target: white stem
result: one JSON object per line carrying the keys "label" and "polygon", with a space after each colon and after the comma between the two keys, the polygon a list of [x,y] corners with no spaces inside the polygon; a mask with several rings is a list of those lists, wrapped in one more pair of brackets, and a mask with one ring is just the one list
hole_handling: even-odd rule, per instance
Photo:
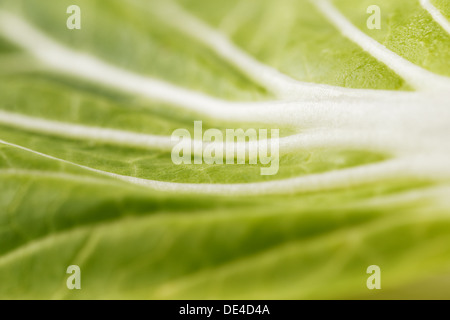
{"label": "white stem", "polygon": [[364,33],[355,26],[340,12],[331,4],[330,0],[310,0],[336,28],[340,30],[342,34],[357,44],[367,52],[377,59],[385,64],[399,75],[417,90],[449,92],[450,87],[450,78],[438,75],[430,72],[420,67],[401,57]]}
{"label": "white stem", "polygon": [[423,8],[429,12],[429,13],[436,22],[449,34],[450,34],[450,23],[442,14],[436,7],[431,4],[430,0],[420,0],[420,2]]}
{"label": "white stem", "polygon": [[217,55],[241,71],[256,83],[261,85],[270,91],[285,99],[310,98],[330,98],[340,96],[352,96],[356,97],[363,96],[370,90],[355,90],[339,87],[329,85],[308,83],[299,81],[282,73],[276,69],[260,62],[237,46],[226,36],[182,8],[173,1],[162,1],[152,6],[150,12],[157,12],[161,17],[161,21],[171,26],[177,30],[195,39],[210,49]]}
{"label": "white stem", "polygon": [[[63,46],[49,38],[23,20],[13,15],[0,11],[0,32],[11,41],[22,47],[53,69],[68,74],[127,92],[185,107],[186,108],[215,118],[233,121],[244,121],[307,127],[318,125],[331,126],[351,121],[354,125],[366,126],[375,121],[383,123],[392,118],[393,112],[400,112],[407,115],[413,112],[416,117],[426,117],[428,113],[427,105],[440,105],[445,104],[445,99],[416,93],[395,93],[371,91],[365,93],[365,97],[355,98],[345,97],[330,99],[317,99],[289,102],[284,101],[255,103],[233,103],[213,98],[206,95],[188,90],[154,79],[142,76],[110,65],[94,57],[79,53]],[[400,116],[396,119],[403,123],[404,118]]]}
{"label": "white stem", "polygon": [[438,181],[449,181],[450,175],[447,157],[415,157],[391,160],[380,163],[366,165],[322,173],[275,181],[240,184],[200,184],[164,182],[121,175],[96,169],[61,159],[30,149],[1,140],[0,143],[16,148],[53,160],[78,167],[96,173],[130,183],[146,187],[159,191],[182,193],[190,193],[231,196],[283,194],[324,191],[339,188],[349,188],[390,179],[411,178],[431,179]]}
{"label": "white stem", "polygon": [[[110,65],[95,57],[82,53],[77,52],[53,40],[22,19],[8,12],[0,11],[0,33],[8,40],[24,49],[48,67],[56,71],[67,74],[126,92],[152,99],[183,107],[221,119],[232,120],[240,119],[242,115],[239,110],[243,109],[245,119],[251,119],[250,113],[256,113],[256,121],[266,121],[270,123],[273,118],[273,111],[268,114],[261,114],[260,110],[274,109],[285,102],[265,103],[235,103],[222,100],[197,92],[178,87],[169,83],[141,75]],[[412,102],[416,94],[392,91],[346,89],[354,93],[345,96],[350,97],[360,97],[360,101],[382,99],[405,99]],[[330,94],[325,93],[304,102],[319,103],[326,100]]]}
{"label": "white stem", "polygon": [[222,101],[203,94],[178,87],[166,82],[136,74],[109,64],[93,56],[75,51],[53,40],[18,16],[8,12],[0,11],[0,33],[8,40],[24,49],[47,66],[57,71],[99,83],[126,92],[138,94],[151,99],[159,100],[176,105],[188,106],[192,108],[205,109],[212,105],[219,105]]}
{"label": "white stem", "polygon": [[[379,197],[374,197],[353,203],[350,207],[357,207],[362,205],[372,207],[390,207],[403,204],[410,205],[416,203],[422,203],[425,201],[432,201],[435,205],[441,205],[448,208],[450,205],[448,194],[450,194],[450,187],[446,185],[441,186],[429,187],[410,191],[402,192],[398,194],[388,195],[381,198]],[[77,174],[60,172],[38,170],[18,169],[0,169],[0,176],[7,176],[18,177],[16,176],[46,178],[51,179],[72,181],[83,183],[108,186],[111,186],[111,181],[100,178]]]}
{"label": "white stem", "polygon": [[33,132],[47,134],[59,137],[81,140],[96,141],[96,142],[143,148],[156,149],[166,151],[170,151],[173,146],[170,137],[136,133],[127,131],[72,124],[65,122],[54,121],[31,117],[15,113],[0,111],[0,124]]}
{"label": "white stem", "polygon": [[[404,134],[394,131],[367,130],[363,128],[359,130],[348,130],[328,128],[323,129],[307,130],[301,133],[279,138],[279,153],[284,154],[294,151],[323,148],[367,150],[397,154],[428,152],[441,149],[443,145],[438,138],[434,144],[432,139],[425,139],[411,132]],[[121,130],[80,125],[31,117],[15,113],[0,111],[0,124],[11,127],[38,133],[79,140],[93,141],[101,143],[131,147],[160,150],[170,152],[176,143],[172,141],[170,136],[163,136],[137,133]],[[234,149],[238,150],[242,148],[249,151],[253,145],[258,152],[262,145],[272,145],[271,139],[248,142],[227,142],[227,145],[232,144]],[[212,144],[225,151],[226,144],[219,142],[203,143],[203,150]],[[184,141],[192,150],[193,139]]]}

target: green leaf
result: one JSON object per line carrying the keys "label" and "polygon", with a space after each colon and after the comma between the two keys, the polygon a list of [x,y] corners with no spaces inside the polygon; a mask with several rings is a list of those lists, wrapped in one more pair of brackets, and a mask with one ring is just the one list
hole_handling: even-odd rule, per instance
{"label": "green leaf", "polygon": [[[450,167],[449,118],[450,35],[418,1],[360,0],[236,0],[122,1],[78,0],[82,15],[82,29],[68,30],[66,9],[74,1],[3,0],[0,7],[0,299],[382,299],[449,298],[448,279],[450,272]],[[263,176],[259,170],[266,165],[172,164],[170,143],[158,147],[147,142],[154,138],[166,141],[175,129],[185,128],[193,135],[194,121],[203,120],[203,131],[215,127],[225,134],[227,129],[279,129],[282,143],[278,174]],[[69,290],[66,285],[68,265],[80,265],[82,290]],[[382,290],[369,290],[366,285],[368,265],[380,265]],[[368,30],[366,23],[370,4],[381,7],[381,29]],[[330,17],[329,4],[355,28],[349,35]],[[446,0],[429,2],[449,20],[450,8]]]}

